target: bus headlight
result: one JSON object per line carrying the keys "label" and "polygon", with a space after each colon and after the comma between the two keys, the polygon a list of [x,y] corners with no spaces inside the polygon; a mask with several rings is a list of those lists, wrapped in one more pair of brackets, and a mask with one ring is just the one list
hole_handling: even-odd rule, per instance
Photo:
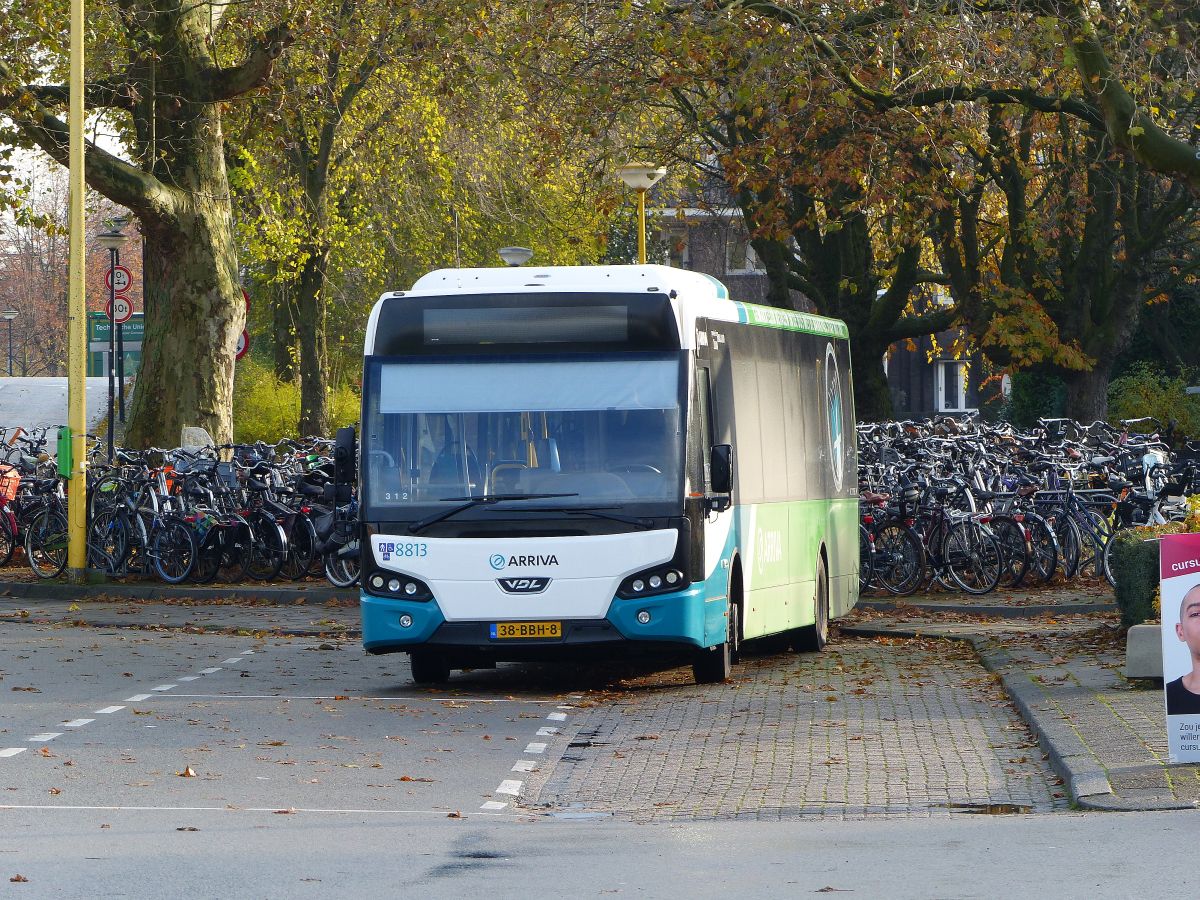
{"label": "bus headlight", "polygon": [[374,572],[365,579],[364,586],[367,591],[378,596],[417,601],[427,601],[433,599],[433,594],[427,584],[419,579],[400,573],[393,575],[387,572]]}
{"label": "bus headlight", "polygon": [[685,586],[686,582],[680,569],[660,567],[630,576],[623,581],[617,592],[618,596],[626,599],[677,590]]}

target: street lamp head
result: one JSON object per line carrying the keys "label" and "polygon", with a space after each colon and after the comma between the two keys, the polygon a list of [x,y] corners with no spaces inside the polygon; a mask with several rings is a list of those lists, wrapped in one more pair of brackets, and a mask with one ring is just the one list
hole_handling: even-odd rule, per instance
{"label": "street lamp head", "polygon": [[533,252],[530,248],[511,246],[500,248],[498,252],[501,258],[505,264],[511,267],[518,267],[526,263],[532,258]]}
{"label": "street lamp head", "polygon": [[117,228],[115,227],[110,230],[103,232],[97,235],[97,240],[100,245],[106,249],[110,250],[118,250],[122,248],[126,240],[126,236]]}
{"label": "street lamp head", "polygon": [[665,176],[666,168],[658,167],[646,162],[632,162],[622,166],[617,170],[621,179],[629,188],[639,191],[646,191]]}
{"label": "street lamp head", "polygon": [[10,321],[14,319],[19,315],[19,311],[12,309],[8,309],[0,312],[0,319],[2,319]]}

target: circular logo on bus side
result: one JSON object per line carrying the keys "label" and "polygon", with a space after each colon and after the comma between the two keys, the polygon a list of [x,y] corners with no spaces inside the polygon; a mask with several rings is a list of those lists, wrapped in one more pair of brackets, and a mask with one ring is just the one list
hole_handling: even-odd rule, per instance
{"label": "circular logo on bus side", "polygon": [[501,554],[494,554],[489,558],[489,563],[493,569],[498,571],[504,568],[506,564],[506,557]]}
{"label": "circular logo on bus side", "polygon": [[836,491],[841,491],[844,471],[843,432],[843,413],[841,391],[840,374],[833,346],[828,343],[825,357],[824,387],[827,410],[828,433],[827,437],[830,462]]}

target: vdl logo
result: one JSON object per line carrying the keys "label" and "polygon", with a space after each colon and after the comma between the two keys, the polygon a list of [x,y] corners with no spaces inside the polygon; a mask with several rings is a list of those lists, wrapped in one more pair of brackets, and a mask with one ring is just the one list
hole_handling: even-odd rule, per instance
{"label": "vdl logo", "polygon": [[489,563],[492,568],[497,571],[501,570],[505,567],[507,560],[505,556],[501,554],[494,554],[489,558]]}

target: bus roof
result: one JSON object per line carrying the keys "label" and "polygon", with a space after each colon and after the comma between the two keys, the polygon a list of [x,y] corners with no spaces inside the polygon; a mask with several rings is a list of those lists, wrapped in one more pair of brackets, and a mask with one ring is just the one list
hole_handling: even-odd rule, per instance
{"label": "bus roof", "polygon": [[672,298],[684,343],[689,349],[694,339],[696,319],[705,318],[803,332],[844,339],[848,337],[848,329],[843,321],[811,314],[735,301],[730,296],[728,288],[716,278],[701,273],[658,265],[526,266],[516,267],[452,268],[435,270],[418,279],[410,291],[385,291],[372,311],[366,334],[366,352],[372,353],[376,324],[383,301],[398,297],[419,297],[481,294],[529,293],[531,289],[547,293],[623,293],[662,292]]}

